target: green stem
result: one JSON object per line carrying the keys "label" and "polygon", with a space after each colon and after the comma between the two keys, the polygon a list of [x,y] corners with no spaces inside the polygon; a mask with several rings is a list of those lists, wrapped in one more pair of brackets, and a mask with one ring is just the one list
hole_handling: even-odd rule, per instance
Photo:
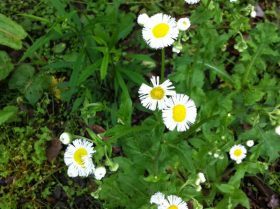
{"label": "green stem", "polygon": [[161,55],[161,82],[165,81],[164,80],[164,76],[165,66],[165,50],[166,49],[162,48]]}

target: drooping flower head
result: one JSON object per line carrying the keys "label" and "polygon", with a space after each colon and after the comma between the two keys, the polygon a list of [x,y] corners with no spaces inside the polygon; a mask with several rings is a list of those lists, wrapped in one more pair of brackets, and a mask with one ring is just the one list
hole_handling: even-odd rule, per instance
{"label": "drooping flower head", "polygon": [[229,155],[230,153],[230,158],[235,161],[236,161],[237,165],[238,163],[239,165],[246,156],[247,151],[245,147],[243,145],[237,144],[239,145],[234,145],[230,150]]}
{"label": "drooping flower head", "polygon": [[246,140],[246,145],[249,147],[253,147],[254,145],[254,141],[252,140],[248,140],[247,142]]}
{"label": "drooping flower head", "polygon": [[160,84],[159,77],[154,75],[151,79],[152,85],[152,87],[148,86],[149,85],[143,84],[141,85],[139,91],[138,90],[140,100],[143,106],[151,110],[155,110],[157,108],[160,110],[164,108],[165,106],[165,102],[167,98],[167,96],[170,96],[175,94],[174,87],[169,79]]}
{"label": "drooping flower head", "polygon": [[180,18],[177,23],[177,25],[178,29],[182,31],[186,31],[191,26],[191,22],[190,22],[189,18],[185,17],[187,18]]}
{"label": "drooping flower head", "polygon": [[106,174],[106,170],[105,167],[102,166],[97,168],[94,170],[94,175],[97,180],[101,180],[105,175]]}
{"label": "drooping flower head", "polygon": [[63,144],[68,145],[71,141],[71,134],[68,133],[68,132],[64,132],[60,135],[59,139]]}
{"label": "drooping flower head", "polygon": [[187,2],[185,3],[191,4],[195,4],[199,2],[201,0],[184,0]]}
{"label": "drooping flower head", "polygon": [[150,16],[149,20],[144,26],[142,33],[144,39],[151,48],[158,49],[166,47],[172,45],[175,40],[177,39],[179,31],[178,30],[176,20],[168,15],[160,13]]}
{"label": "drooping flower head", "polygon": [[163,110],[162,113],[163,121],[165,125],[168,129],[172,131],[173,130],[177,127],[177,131],[181,132],[185,131],[190,128],[191,125],[195,122],[197,114],[197,110],[194,102],[187,95],[181,94],[178,94],[174,95],[170,98],[166,100],[166,106]]}
{"label": "drooping flower head", "polygon": [[93,144],[84,139],[77,139],[72,142],[72,144],[69,144],[65,152],[64,157],[65,164],[68,166],[68,176],[73,177],[75,177],[80,176],[85,177],[93,173],[95,168],[95,167],[92,160],[92,154],[96,152],[93,147]]}

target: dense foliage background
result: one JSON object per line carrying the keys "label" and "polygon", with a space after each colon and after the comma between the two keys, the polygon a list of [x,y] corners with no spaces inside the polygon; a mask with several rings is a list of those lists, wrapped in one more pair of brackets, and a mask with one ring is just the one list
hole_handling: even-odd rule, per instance
{"label": "dense foliage background", "polygon": [[[189,208],[278,208],[280,188],[280,139],[274,128],[280,124],[280,87],[279,82],[280,68],[280,12],[280,1],[254,0],[231,2],[227,0],[202,0],[199,4],[189,5],[183,0],[172,1],[152,0],[148,1],[116,0],[112,1],[98,0],[94,1],[54,0],[5,0],[0,2],[0,171],[0,208],[115,208],[142,209],[155,207],[149,203],[151,195],[158,191],[182,197],[188,204]],[[150,49],[141,37],[141,29],[136,20],[138,15],[144,12],[150,15],[162,12],[177,18],[188,16],[193,26],[179,38],[183,48],[180,54],[172,53],[172,47],[166,48],[165,76],[173,82],[177,91],[191,96],[198,108],[198,117],[191,129],[183,133],[166,131],[159,112],[148,111],[139,103],[138,90],[142,83],[148,83],[151,75],[160,75],[161,51]],[[91,178],[68,178],[63,160],[64,148],[58,139],[60,134],[65,131],[92,139],[97,148],[95,162],[105,164],[108,170],[105,178],[101,182]],[[229,158],[228,151],[235,144],[245,144],[247,140],[254,140],[255,145],[248,149],[247,158],[239,166]],[[198,172],[204,172],[207,181],[198,192],[195,184]],[[251,17],[252,6],[256,7],[257,17]]]}

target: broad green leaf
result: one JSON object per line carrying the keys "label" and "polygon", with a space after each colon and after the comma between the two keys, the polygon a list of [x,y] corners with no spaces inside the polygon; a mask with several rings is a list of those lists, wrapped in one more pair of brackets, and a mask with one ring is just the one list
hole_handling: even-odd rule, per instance
{"label": "broad green leaf", "polygon": [[9,88],[12,89],[17,89],[23,93],[25,92],[25,87],[27,84],[32,78],[35,72],[35,70],[31,65],[27,64],[23,64],[19,66],[12,75],[11,79],[9,81]]}
{"label": "broad green leaf", "polygon": [[6,78],[10,73],[13,69],[14,67],[12,63],[11,64],[11,60],[7,53],[4,51],[0,51],[0,81]]}
{"label": "broad green leaf", "polygon": [[10,47],[17,50],[22,48],[22,39],[24,39],[27,35],[27,34],[23,28],[18,24],[9,18],[5,16],[2,14],[0,14],[0,44],[3,45]]}
{"label": "broad green leaf", "polygon": [[0,125],[6,122],[16,115],[16,114],[18,110],[18,108],[14,106],[6,106],[4,109],[0,110]]}

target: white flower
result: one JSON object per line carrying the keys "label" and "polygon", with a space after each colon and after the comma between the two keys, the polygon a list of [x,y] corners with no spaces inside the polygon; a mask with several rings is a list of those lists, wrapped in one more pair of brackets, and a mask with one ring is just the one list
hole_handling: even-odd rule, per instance
{"label": "white flower", "polygon": [[251,17],[254,18],[258,15],[257,14],[255,10],[252,10],[250,14]]}
{"label": "white flower", "polygon": [[185,3],[191,4],[195,4],[199,2],[201,0],[184,0],[187,2]]}
{"label": "white flower", "polygon": [[97,180],[101,180],[105,175],[106,174],[106,170],[105,167],[102,166],[97,168],[94,170],[94,175]]}
{"label": "white flower", "polygon": [[276,127],[275,130],[276,134],[280,136],[280,125]]}
{"label": "white flower", "polygon": [[160,13],[153,15],[149,20],[144,26],[142,33],[144,39],[151,48],[159,49],[162,48],[172,45],[173,43],[177,38],[179,33],[175,19],[170,17],[169,15],[168,15]]}
{"label": "white flower", "polygon": [[238,0],[230,0],[230,2],[236,2]]}
{"label": "white flower", "polygon": [[177,23],[177,25],[178,29],[182,31],[186,31],[191,26],[191,22],[190,22],[189,18],[180,18]]}
{"label": "white flower", "polygon": [[159,206],[158,209],[188,209],[187,203],[183,201],[180,197],[173,195],[171,195],[167,197],[167,201],[166,199],[162,204],[162,205]]}
{"label": "white flower", "polygon": [[150,18],[149,17],[146,13],[142,13],[144,14],[140,14],[137,19],[137,23],[142,26],[143,26],[148,22]]}
{"label": "white flower", "polygon": [[254,146],[254,141],[252,140],[248,140],[246,143],[247,146],[250,147]]}
{"label": "white flower", "polygon": [[196,190],[198,192],[200,192],[202,188],[200,185],[197,185]]}
{"label": "white flower", "polygon": [[205,183],[206,181],[205,175],[201,172],[198,173],[198,178],[199,178],[201,183]]}
{"label": "white flower", "polygon": [[197,112],[195,104],[187,95],[180,94],[176,94],[166,100],[166,106],[163,110],[162,113],[163,121],[165,125],[168,129],[172,131],[173,130],[177,127],[177,131],[182,132],[182,131],[186,131],[195,121],[197,114]]}
{"label": "white flower", "polygon": [[138,90],[140,100],[143,106],[151,110],[155,110],[158,106],[159,111],[165,107],[165,101],[167,100],[167,96],[170,96],[175,94],[174,87],[169,79],[160,84],[158,75],[157,77],[153,76],[151,80],[153,86],[151,87],[145,84],[141,84],[139,91]]}
{"label": "white flower", "polygon": [[87,176],[93,173],[95,167],[92,160],[92,154],[96,152],[93,148],[93,144],[84,139],[77,139],[72,142],[72,144],[69,144],[65,152],[64,157],[65,164],[68,166],[68,172],[67,172],[70,177],[85,176]]}
{"label": "white flower", "polygon": [[151,205],[152,204],[162,205],[165,200],[164,194],[160,193],[162,192],[159,192],[155,193],[155,194],[151,196],[150,201]]}
{"label": "white flower", "polygon": [[69,133],[65,132],[61,134],[59,138],[59,139],[63,144],[68,145],[71,141],[71,135]]}
{"label": "white flower", "polygon": [[247,151],[245,147],[244,146],[239,144],[240,145],[234,145],[230,150],[229,155],[230,153],[230,158],[235,161],[236,161],[237,165],[238,163],[239,165],[246,156]]}

